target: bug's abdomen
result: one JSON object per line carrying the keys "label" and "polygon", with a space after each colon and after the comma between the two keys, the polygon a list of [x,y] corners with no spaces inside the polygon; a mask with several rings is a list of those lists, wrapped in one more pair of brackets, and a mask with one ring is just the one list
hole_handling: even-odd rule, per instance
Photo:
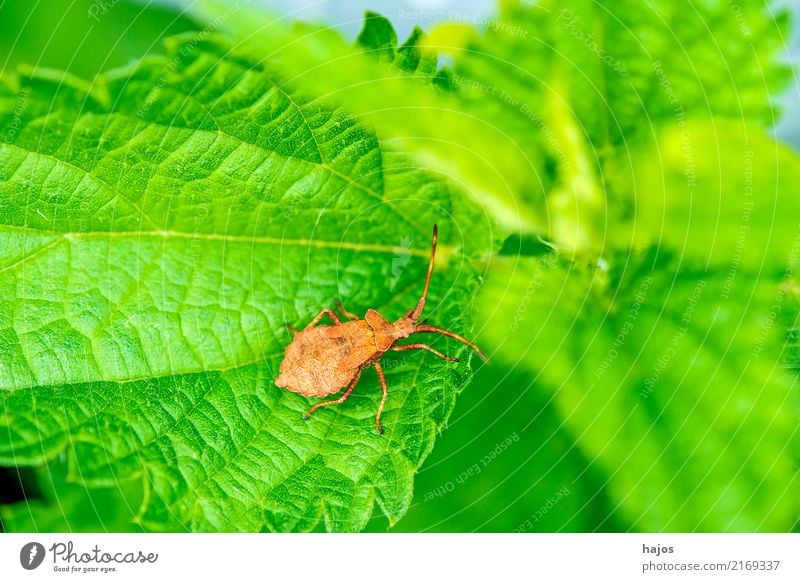
{"label": "bug's abdomen", "polygon": [[326,396],[342,390],[353,378],[358,370],[377,353],[371,328],[363,321],[353,321],[333,326],[318,326],[298,333],[286,350],[286,354],[280,366],[280,374],[276,381],[276,385],[307,396]]}

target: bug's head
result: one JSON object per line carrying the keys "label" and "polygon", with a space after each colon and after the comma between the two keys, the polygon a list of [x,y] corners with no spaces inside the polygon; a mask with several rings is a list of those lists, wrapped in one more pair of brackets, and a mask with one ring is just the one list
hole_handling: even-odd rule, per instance
{"label": "bug's head", "polygon": [[397,339],[404,339],[416,332],[417,324],[410,316],[405,316],[395,321],[392,327],[392,335]]}

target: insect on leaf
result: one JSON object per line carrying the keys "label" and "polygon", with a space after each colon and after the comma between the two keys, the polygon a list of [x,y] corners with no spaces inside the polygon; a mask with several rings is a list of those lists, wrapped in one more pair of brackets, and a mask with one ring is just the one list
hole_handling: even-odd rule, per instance
{"label": "insect on leaf", "polygon": [[[351,312],[374,308],[394,320],[417,303],[429,255],[431,226],[438,221],[443,235],[426,317],[466,334],[478,276],[468,258],[487,251],[491,241],[478,214],[444,180],[409,163],[340,110],[292,89],[263,65],[247,60],[216,39],[189,36],[170,40],[167,57],[153,57],[98,79],[89,94],[72,78],[50,80],[35,76],[0,88],[0,127],[18,115],[16,139],[0,146],[0,454],[2,464],[39,466],[64,452],[70,462],[66,480],[102,488],[137,481],[147,489],[137,520],[151,530],[312,530],[322,523],[330,530],[361,530],[377,504],[393,523],[405,512],[411,499],[413,478],[469,377],[469,348],[435,339],[434,344],[463,361],[445,364],[430,354],[399,354],[384,363],[390,392],[383,418],[386,434],[382,437],[370,431],[380,393],[374,373],[368,371],[347,405],[320,411],[310,423],[302,421],[310,400],[274,386],[279,361],[291,338],[285,323],[301,326],[340,298]],[[393,268],[394,248],[409,238],[409,261],[399,272]]]}

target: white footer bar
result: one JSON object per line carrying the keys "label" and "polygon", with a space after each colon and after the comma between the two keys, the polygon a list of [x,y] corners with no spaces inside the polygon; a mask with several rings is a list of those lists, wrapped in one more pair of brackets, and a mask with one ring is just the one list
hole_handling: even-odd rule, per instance
{"label": "white footer bar", "polygon": [[548,580],[687,580],[762,580],[776,582],[800,580],[800,534],[339,534],[53,534],[0,534],[0,580],[95,580],[122,581],[185,580],[190,574],[205,579],[252,580],[313,580],[323,582],[377,582],[435,580]]}

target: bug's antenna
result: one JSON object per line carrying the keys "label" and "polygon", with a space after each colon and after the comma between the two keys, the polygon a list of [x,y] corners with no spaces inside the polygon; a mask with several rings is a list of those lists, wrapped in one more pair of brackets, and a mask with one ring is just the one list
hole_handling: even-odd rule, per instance
{"label": "bug's antenna", "polygon": [[435,224],[433,228],[432,243],[431,256],[423,293],[419,301],[417,306],[413,311],[410,316],[412,320],[416,321],[419,317],[424,308],[429,287],[433,269],[438,236],[438,225]]}
{"label": "bug's antenna", "polygon": [[438,333],[457,340],[472,348],[476,353],[484,362],[488,362],[488,358],[477,345],[463,337],[453,332],[430,325],[420,325],[416,327],[415,332],[420,333]]}

